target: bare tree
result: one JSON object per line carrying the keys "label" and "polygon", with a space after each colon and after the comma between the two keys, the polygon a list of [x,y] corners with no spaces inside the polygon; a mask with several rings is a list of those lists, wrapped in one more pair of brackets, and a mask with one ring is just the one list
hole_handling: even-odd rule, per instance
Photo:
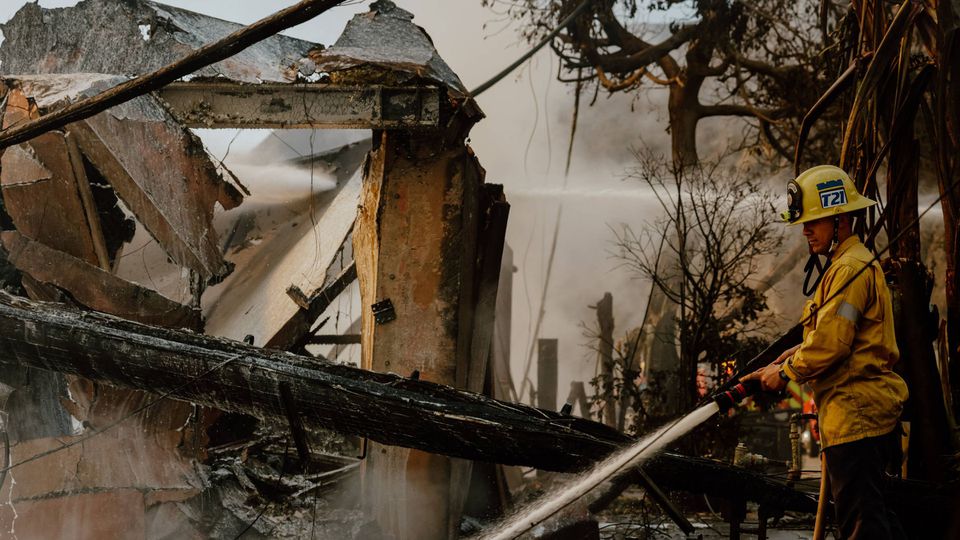
{"label": "bare tree", "polygon": [[697,375],[699,362],[709,362],[721,378],[729,361],[746,357],[763,344],[762,331],[769,326],[761,316],[766,310],[765,284],[756,279],[764,258],[777,252],[783,238],[775,224],[774,196],[760,187],[749,175],[722,172],[719,165],[669,168],[650,155],[638,155],[638,163],[629,176],[643,183],[657,199],[664,216],[638,232],[628,225],[617,232],[618,257],[676,306],[677,338],[682,383],[685,387],[680,398],[681,410],[692,408],[698,398]]}
{"label": "bare tree", "polygon": [[[849,25],[835,3],[817,0],[591,0],[585,10],[551,42],[561,62],[558,80],[576,84],[577,91],[593,89],[614,92],[634,92],[645,84],[668,88],[669,123],[673,161],[687,165],[698,162],[696,131],[700,119],[721,116],[742,117],[753,127],[754,141],[790,159],[802,117],[838,73],[839,67],[830,63],[833,56],[822,54]],[[485,5],[506,6],[506,14],[523,23],[523,34],[531,41],[539,41],[582,4],[583,0],[481,0]],[[825,136],[832,143],[838,139],[834,129],[811,134],[818,141]],[[656,24],[644,24],[644,13],[651,13],[650,19],[669,21]]]}
{"label": "bare tree", "polygon": [[649,414],[646,409],[643,391],[640,383],[641,369],[638,352],[642,334],[638,327],[626,333],[622,338],[614,340],[612,325],[605,328],[604,321],[599,318],[596,326],[581,321],[583,337],[587,339],[587,348],[597,353],[597,374],[589,381],[594,393],[589,398],[591,416],[621,431],[627,431],[631,433],[643,433],[648,427]]}

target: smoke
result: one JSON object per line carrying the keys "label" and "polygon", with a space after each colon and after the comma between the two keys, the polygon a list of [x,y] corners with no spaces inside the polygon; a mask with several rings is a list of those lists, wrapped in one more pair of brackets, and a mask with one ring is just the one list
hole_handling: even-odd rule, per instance
{"label": "smoke", "polygon": [[[644,147],[665,155],[669,152],[669,137],[666,131],[665,90],[654,86],[630,96],[598,94],[595,101],[592,90],[582,95],[569,175],[564,175],[574,108],[573,86],[556,82],[557,60],[548,48],[477,99],[487,117],[472,129],[470,143],[487,172],[487,182],[504,184],[511,211],[506,240],[514,251],[514,267],[511,359],[514,382],[518,389],[527,362],[547,270],[559,205],[564,205],[539,337],[559,339],[558,399],[565,400],[571,380],[589,381],[594,375],[596,356],[582,326],[596,326],[596,313],[589,308],[610,291],[614,296],[615,336],[622,336],[640,323],[649,287],[623,268],[615,257],[612,230],[624,222],[638,228],[656,216],[656,202],[638,182],[624,180],[625,171],[634,164],[633,149]],[[497,14],[480,6],[480,2],[440,2],[423,0],[400,2],[430,34],[440,54],[470,89],[476,87],[525,52],[530,45],[518,37],[516,23],[500,22]],[[529,376],[536,382],[536,358]]]}
{"label": "smoke", "polygon": [[[556,82],[557,60],[548,47],[477,100],[487,116],[473,129],[470,142],[487,172],[487,182],[504,184],[512,208],[507,240],[515,252],[515,267],[512,358],[516,378],[525,361],[544,283],[558,205],[565,205],[540,336],[559,338],[561,370],[558,392],[562,398],[570,380],[590,380],[594,364],[580,325],[595,320],[591,305],[607,291],[613,293],[617,336],[639,324],[649,286],[637,280],[611,256],[613,236],[610,229],[626,223],[637,229],[655,217],[656,209],[638,183],[622,180],[625,170],[634,164],[632,149],[642,147],[669,155],[665,88],[646,81],[646,87],[629,95],[585,92],[582,98],[569,175],[564,175],[573,113],[573,86]],[[397,5],[414,13],[416,23],[428,31],[441,55],[469,88],[475,88],[530,48],[520,36],[517,21],[482,5],[480,1],[397,0]],[[282,205],[308,198],[310,193],[331,188],[332,178],[287,165],[240,162],[245,138],[254,144],[268,136],[265,132],[246,132],[233,144],[232,131],[214,133],[200,133],[214,155],[223,158],[234,145],[227,163],[254,194],[244,206]],[[290,4],[285,0],[238,4],[224,0],[205,1],[201,9],[187,0],[161,0],[165,3],[248,24]],[[287,35],[331,45],[348,19],[369,7],[369,2],[350,3],[287,31]],[[707,153],[730,138],[731,124],[728,120],[705,121],[700,135]],[[23,3],[14,1],[0,10],[0,19],[7,20]],[[43,0],[42,6],[73,5],[76,0]]]}
{"label": "smoke", "polygon": [[[595,312],[589,308],[608,291],[613,294],[617,337],[640,323],[649,287],[623,268],[612,254],[614,249],[612,229],[626,223],[637,229],[656,216],[657,206],[638,182],[624,180],[625,171],[634,165],[633,150],[642,147],[666,156],[669,152],[665,88],[653,86],[632,95],[583,93],[569,176],[564,174],[573,113],[573,86],[556,82],[557,60],[548,48],[477,99],[487,116],[472,129],[470,142],[487,174],[487,182],[503,184],[511,209],[506,241],[515,250],[511,358],[517,384],[527,357],[544,282],[558,206],[564,204],[540,337],[559,338],[560,374],[558,396],[565,399],[569,381],[593,378],[595,359],[581,325],[595,324]],[[427,30],[442,57],[461,78],[467,88],[475,88],[528,50],[529,45],[518,36],[519,26],[475,1],[398,0],[397,5],[415,14],[414,22]],[[254,145],[271,135],[252,131],[237,138],[226,162],[255,195],[248,203],[281,204],[308,192],[301,171],[261,165],[259,160],[273,152],[254,152]],[[340,8],[284,33],[330,45],[348,18],[367,9],[368,2]],[[213,15],[241,22],[253,20],[255,15],[222,2],[208,2],[203,9]],[[215,156],[224,157],[234,132],[200,133]],[[286,148],[284,141],[304,153],[293,137],[281,133],[271,148]],[[330,186],[314,178],[314,189]]]}
{"label": "smoke", "polygon": [[331,190],[336,187],[336,180],[329,175],[316,169],[312,170],[307,166],[284,163],[276,163],[259,165],[250,163],[230,163],[230,169],[251,192],[249,202],[255,205],[288,204],[303,200],[320,192]]}

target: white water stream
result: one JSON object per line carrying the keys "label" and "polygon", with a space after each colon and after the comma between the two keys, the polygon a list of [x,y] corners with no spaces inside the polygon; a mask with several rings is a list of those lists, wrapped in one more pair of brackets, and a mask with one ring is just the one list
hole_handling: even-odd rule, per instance
{"label": "white water stream", "polygon": [[623,469],[635,466],[647,459],[651,458],[671,443],[708,419],[718,412],[719,408],[716,403],[712,402],[697,409],[675,422],[670,423],[645,437],[629,447],[614,454],[567,485],[520,510],[490,532],[481,536],[481,540],[509,540],[519,537],[545,521]]}

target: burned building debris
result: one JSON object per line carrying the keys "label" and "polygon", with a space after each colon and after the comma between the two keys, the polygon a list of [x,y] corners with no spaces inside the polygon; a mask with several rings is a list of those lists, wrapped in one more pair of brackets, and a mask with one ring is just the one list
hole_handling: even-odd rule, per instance
{"label": "burned building debris", "polygon": [[[490,333],[507,205],[501,193],[484,187],[482,172],[464,141],[471,125],[483,116],[408,13],[383,1],[369,14],[356,18],[329,57],[320,45],[273,36],[188,78],[7,150],[2,166],[5,208],[13,227],[3,235],[5,261],[19,273],[9,286],[37,300],[66,301],[78,307],[167,328],[185,328],[274,348],[303,351],[316,319],[342,290],[359,277],[363,298],[391,298],[399,319],[383,331],[364,331],[383,351],[364,363],[387,371],[403,340],[419,334],[424,357],[392,369],[421,370],[425,379],[454,385],[458,378],[480,389],[490,337],[471,347],[474,302],[482,304],[483,333]],[[115,86],[130,75],[143,75],[237,29],[237,25],[150,2],[92,1],[57,11],[28,6],[3,27],[6,39],[0,55],[5,71],[5,127],[18,126]],[[310,445],[298,419],[307,419],[306,431],[334,427],[311,417],[313,404],[303,402],[301,376],[276,384],[256,383],[249,377],[261,369],[246,365],[236,374],[247,388],[262,388],[264,397],[238,409],[220,384],[197,393],[189,417],[176,416],[176,401],[153,402],[139,390],[159,391],[160,373],[179,379],[163,398],[186,398],[174,391],[189,365],[164,365],[146,349],[140,359],[158,370],[135,375],[124,367],[109,377],[72,371],[71,353],[55,371],[66,374],[69,387],[50,385],[45,403],[58,410],[61,399],[87,435],[131,414],[150,436],[163,435],[176,444],[160,447],[152,462],[202,462],[211,437],[252,414],[268,425],[290,424],[301,459],[310,459]],[[189,128],[359,128],[375,130],[370,164],[361,170],[356,144],[334,148],[337,171],[334,188],[304,199],[309,209],[297,218],[310,226],[268,225],[241,210],[219,238],[214,214],[236,208],[244,198],[244,185],[211,161]],[[181,271],[190,293],[186,299],[172,287],[144,287],[122,259],[134,231],[143,232]],[[395,483],[395,488],[445,501],[452,485],[405,486],[407,471],[426,471],[425,465],[399,466],[366,460],[366,477]],[[202,531],[203,520],[190,519],[187,500],[204,494],[204,474],[188,477],[176,510],[162,509],[150,497],[133,503],[139,516],[176,514],[187,529]],[[93,478],[53,488],[54,498],[78,520],[91,509],[73,499],[78,490],[96,488],[117,496],[105,481]],[[418,238],[420,259],[402,262],[385,246],[407,244]],[[371,416],[364,412],[343,432],[397,444],[361,427]],[[447,527],[459,509],[438,513],[430,535]],[[243,227],[269,233],[241,251]],[[139,484],[142,491],[174,489],[171,479]],[[66,425],[59,433],[84,448],[87,438]],[[374,47],[379,32],[392,33],[395,49]],[[37,201],[63,201],[51,220]],[[305,360],[281,355],[282,365],[313,369]],[[130,45],[128,49],[95,46],[103,38]],[[421,282],[413,290],[387,285],[402,271],[398,283]],[[452,166],[460,168],[456,183],[445,181]],[[397,530],[411,525],[386,522],[380,527]],[[437,450],[406,436],[409,446]],[[383,449],[403,458],[406,450],[388,446]],[[79,28],[105,28],[97,38]],[[64,335],[61,344],[89,341]],[[423,172],[436,179],[424,184],[416,180]],[[163,410],[159,420],[138,413]],[[367,218],[356,225],[358,204]],[[134,525],[151,530],[146,516]],[[334,418],[350,418],[333,405]],[[424,230],[445,231],[435,236],[417,234]],[[37,366],[17,361],[16,370]],[[430,328],[447,328],[434,338]],[[454,244],[461,256],[448,257]],[[181,333],[185,344],[197,339]]]}
{"label": "burned building debris", "polygon": [[[241,25],[155,2],[144,0],[118,2],[110,0],[87,0],[67,9],[46,9],[35,3],[25,4],[10,21],[0,26],[5,38],[0,54],[3,72],[9,74],[39,74],[94,73],[128,76],[143,75],[179,60],[187,54],[242,28]],[[282,35],[275,35],[236,53],[227,60],[201,69],[193,76],[205,78],[224,78],[234,81],[255,84],[263,82],[294,82],[298,76],[296,71],[289,71],[315,44]]]}
{"label": "burned building debris", "polygon": [[[560,473],[579,472],[638,441],[624,433],[626,401],[606,397],[605,425],[555,410],[557,342],[544,340],[542,410],[515,402],[509,367],[511,250],[504,242],[510,207],[502,185],[492,184],[467,138],[484,114],[411,13],[386,0],[353,17],[331,47],[275,34],[148,93],[0,150],[0,381],[13,389],[0,414],[8,441],[0,486],[0,528],[24,538],[76,537],[454,538],[471,529],[468,511],[502,515],[510,505],[519,466]],[[0,122],[3,130],[16,129],[162,69],[244,28],[239,25],[148,0],[85,0],[70,8],[46,9],[30,2],[0,29]],[[749,501],[758,505],[761,538],[768,519],[817,511],[816,487],[799,476],[786,478],[669,450],[613,478],[588,511],[600,512],[630,486],[639,483],[682,530],[693,528],[660,488],[725,500],[724,519],[737,531]],[[275,129],[255,151],[257,162],[236,170],[209,154],[194,129]],[[957,487],[892,479],[885,488],[901,514],[922,521],[946,509]],[[633,337],[633,348],[662,349],[650,372],[669,371],[677,352],[671,343],[653,344],[651,334],[678,323],[664,309]],[[268,161],[309,175],[308,189],[271,200]],[[342,326],[323,317],[352,290],[361,306]],[[612,295],[603,300],[601,357],[613,358]],[[357,367],[323,355],[317,345],[359,346]],[[309,146],[297,149],[282,134],[307,137]],[[578,385],[582,416],[591,414],[582,382]],[[602,375],[607,387],[614,387],[612,363]],[[777,354],[768,350],[757,361],[769,362]]]}

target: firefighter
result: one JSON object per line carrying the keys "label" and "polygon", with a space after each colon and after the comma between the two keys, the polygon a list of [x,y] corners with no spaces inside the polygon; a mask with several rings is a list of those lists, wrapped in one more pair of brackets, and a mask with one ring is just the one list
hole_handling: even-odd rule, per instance
{"label": "firefighter", "polygon": [[900,356],[895,339],[891,299],[880,266],[853,232],[852,221],[856,214],[877,203],[859,194],[849,176],[839,167],[823,165],[805,171],[788,184],[788,209],[782,216],[791,224],[800,224],[811,254],[828,256],[827,266],[811,300],[807,301],[801,316],[804,332],[803,343],[784,352],[777,360],[743,379],[760,379],[763,390],[780,391],[791,381],[811,384],[819,414],[819,427],[829,482],[841,536],[850,539],[884,539],[899,531],[899,524],[887,514],[881,492],[886,461],[890,459],[891,439],[899,435],[899,417],[908,394],[906,383],[891,369]]}

